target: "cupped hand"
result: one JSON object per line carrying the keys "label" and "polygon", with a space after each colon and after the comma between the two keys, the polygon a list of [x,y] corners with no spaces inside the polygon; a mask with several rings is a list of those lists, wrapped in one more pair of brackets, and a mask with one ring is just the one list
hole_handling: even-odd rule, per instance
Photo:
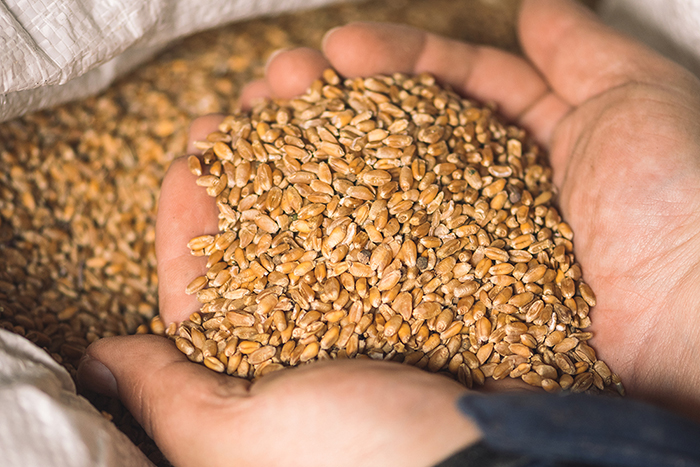
{"label": "cupped hand", "polygon": [[[700,238],[696,233],[700,220],[700,84],[691,74],[635,42],[606,28],[591,13],[567,0],[525,0],[520,15],[519,32],[526,59],[494,49],[457,42],[403,26],[361,23],[334,30],[325,39],[322,54],[306,48],[279,53],[270,61],[265,79],[252,84],[242,94],[243,105],[260,96],[290,97],[299,93],[330,64],[346,77],[398,72],[429,72],[464,95],[497,103],[505,117],[530,130],[549,152],[562,214],[575,231],[575,253],[599,301],[591,312],[594,348],[623,380],[630,394],[700,416],[700,326],[695,325],[700,313]],[[90,347],[79,377],[87,386],[120,396],[175,465],[331,465],[394,465],[429,465],[479,437],[477,428],[457,413],[453,403],[462,390],[455,382],[397,364],[366,361],[324,362],[265,376],[253,383],[217,374],[187,361],[169,342],[150,336],[103,339]],[[205,259],[191,257],[185,244],[192,236],[217,232],[216,208],[181,160],[173,164],[163,185],[157,227],[161,315],[166,322],[180,321],[199,308],[195,299],[183,292],[188,283],[203,272]],[[220,121],[214,115],[193,123],[191,140],[203,139]]]}
{"label": "cupped hand", "polygon": [[[479,438],[479,430],[456,410],[456,400],[465,390],[455,381],[404,365],[362,360],[323,362],[269,374],[252,382],[215,372],[189,361],[166,339],[155,336],[127,336],[100,340],[89,348],[90,358],[82,364],[79,378],[86,386],[120,399],[155,441],[170,462],[176,466],[300,466],[431,466]],[[109,384],[110,372],[115,379]]]}
{"label": "cupped hand", "polygon": [[[213,372],[201,365],[192,364],[169,340],[154,336],[129,336],[103,339],[90,346],[80,367],[78,378],[83,387],[121,399],[173,465],[180,466],[390,466],[429,466],[437,463],[480,437],[479,429],[457,411],[457,400],[466,390],[452,379],[396,363],[379,362],[368,359],[318,362],[298,368],[280,371],[257,378],[254,382]],[[173,162],[163,183],[156,230],[161,315],[166,323],[181,321],[200,308],[196,299],[184,293],[186,285],[205,270],[206,258],[192,256],[185,244],[194,236],[216,232],[218,211],[210,197],[197,186],[184,158]],[[300,50],[290,54],[304,64],[284,77],[287,93],[298,94],[329,64],[315,52]],[[188,151],[195,154],[194,141],[202,140],[218,126],[221,116],[207,116],[192,123]],[[242,101],[246,105],[255,97],[269,95],[267,88],[257,83],[248,87]]]}
{"label": "cupped hand", "polygon": [[[501,50],[455,41],[404,26],[360,22],[331,31],[325,38],[322,53],[307,48],[277,53],[268,65],[266,77],[243,90],[243,105],[260,96],[291,97],[301,93],[329,64],[346,77],[398,72],[415,73],[427,72],[465,96],[496,103],[504,117],[528,129],[549,152],[561,213],[575,231],[575,254],[583,269],[584,278],[597,294],[597,305],[591,310],[593,345],[599,354],[622,379],[630,394],[700,417],[700,325],[696,325],[700,317],[700,233],[700,83],[694,75],[633,40],[606,27],[590,11],[570,0],[525,0],[519,18],[519,36],[526,58],[514,56]],[[165,317],[172,320],[184,319],[194,308],[178,290],[171,294],[162,289],[161,300],[178,302],[180,312]],[[211,119],[198,122],[194,129],[204,135],[214,127]],[[193,276],[176,273],[182,289]],[[203,233],[194,227],[189,234]],[[205,228],[215,232],[215,224]],[[184,235],[177,244],[185,245]],[[160,268],[161,277],[169,272]]]}
{"label": "cupped hand", "polygon": [[[428,72],[461,94],[497,104],[505,117],[529,130],[549,152],[561,213],[574,230],[575,254],[598,300],[591,313],[594,348],[622,379],[630,394],[700,417],[700,253],[700,84],[694,75],[638,43],[606,27],[591,12],[573,2],[560,0],[525,0],[519,18],[519,35],[525,59],[492,48],[462,43],[403,26],[363,23],[350,25],[333,31],[324,39],[323,55],[341,74],[348,77],[397,72],[413,73]],[[254,86],[257,93],[266,86],[273,93],[283,92],[273,73],[286,64],[284,55],[278,55],[268,68],[267,80]]]}

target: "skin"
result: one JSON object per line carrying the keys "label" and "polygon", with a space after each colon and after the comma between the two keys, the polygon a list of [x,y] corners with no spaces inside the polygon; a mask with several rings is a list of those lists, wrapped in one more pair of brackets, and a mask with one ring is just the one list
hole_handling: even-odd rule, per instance
{"label": "skin", "polygon": [[[588,10],[565,0],[525,0],[519,19],[519,35],[526,59],[496,49],[462,43],[403,26],[359,22],[328,32],[321,51],[298,49],[276,54],[268,65],[265,78],[246,87],[241,99],[244,106],[257,97],[298,95],[330,64],[346,77],[396,72],[429,72],[461,94],[483,101],[495,101],[506,118],[531,131],[549,153],[562,214],[575,231],[575,253],[599,302],[591,311],[594,349],[622,379],[630,395],[700,419],[700,305],[700,156],[700,83],[693,75],[638,43],[602,25]],[[463,389],[445,378],[394,364],[360,361],[317,364],[260,378],[252,384],[192,365],[169,343],[149,335],[101,340],[91,346],[78,378],[86,387],[120,397],[175,465],[302,465],[326,465],[329,458],[342,465],[430,465],[480,438],[478,428],[457,413],[453,404]],[[198,308],[195,301],[181,292],[203,267],[202,258],[192,258],[184,245],[195,235],[216,232],[216,210],[210,198],[196,186],[183,161],[175,161],[163,184],[157,227],[161,314],[166,322],[180,321]],[[192,123],[191,140],[201,139],[215,127],[220,117],[209,116]]]}

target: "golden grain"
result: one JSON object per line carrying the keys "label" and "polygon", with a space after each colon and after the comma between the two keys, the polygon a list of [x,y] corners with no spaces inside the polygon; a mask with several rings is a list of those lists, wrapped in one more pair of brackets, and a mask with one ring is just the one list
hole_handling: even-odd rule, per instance
{"label": "golden grain", "polygon": [[[485,378],[518,378],[547,390],[598,390],[616,385],[611,371],[599,363],[583,329],[595,299],[572,255],[571,232],[552,204],[555,197],[548,171],[523,131],[499,123],[490,109],[480,108],[435,85],[433,78],[396,76],[343,81],[331,70],[309,92],[290,103],[267,100],[248,113],[231,117],[208,139],[210,159],[187,161],[199,184],[216,198],[224,221],[221,234],[197,236],[187,244],[193,254],[208,256],[208,273],[193,280],[185,289],[202,303],[202,310],[182,324],[177,348],[219,371],[248,377],[315,360],[362,356],[403,361],[431,371],[446,371],[466,385],[483,384]],[[378,108],[383,112],[378,118],[369,110]],[[276,115],[284,115],[284,124],[275,121]],[[399,107],[394,99],[411,104]]]}

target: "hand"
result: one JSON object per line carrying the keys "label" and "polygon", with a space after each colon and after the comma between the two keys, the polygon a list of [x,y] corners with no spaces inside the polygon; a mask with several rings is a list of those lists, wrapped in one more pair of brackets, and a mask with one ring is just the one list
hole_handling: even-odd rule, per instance
{"label": "hand", "polygon": [[[594,349],[622,379],[630,394],[700,418],[700,236],[697,232],[700,221],[700,83],[694,75],[636,42],[602,25],[590,12],[572,2],[549,0],[524,0],[519,20],[519,35],[527,60],[497,50],[453,41],[402,26],[357,23],[332,32],[324,42],[323,53],[340,74],[348,77],[397,72],[429,72],[462,94],[497,103],[505,117],[530,130],[549,152],[562,215],[575,231],[575,251],[586,280],[597,294],[598,303],[591,313]],[[280,54],[268,69],[267,86],[272,92],[280,92],[274,76],[286,61]]]}
{"label": "hand", "polygon": [[[79,381],[86,388],[121,399],[174,466],[328,466],[432,466],[480,437],[478,428],[458,412],[456,402],[466,389],[453,380],[401,364],[366,360],[319,362],[299,368],[271,373],[253,382],[216,373],[200,365],[193,364],[166,339],[154,336],[131,336],[103,339],[91,346],[79,370]],[[206,258],[192,256],[185,245],[193,236],[217,230],[217,210],[211,198],[197,185],[183,158],[173,163],[163,184],[158,215],[156,241],[159,273],[161,314],[166,323],[181,321],[199,308],[198,301],[183,293],[188,282],[205,271]],[[288,83],[295,83],[300,94],[327,63],[323,60],[314,62],[318,54],[313,51]],[[196,152],[193,143],[215,130],[222,117],[210,116],[198,119],[191,125],[188,152]],[[245,106],[261,89],[257,83],[248,88],[242,101]]]}
{"label": "hand", "polygon": [[[429,72],[459,92],[486,101],[496,101],[504,115],[532,132],[550,152],[562,212],[576,233],[576,252],[586,279],[599,296],[592,313],[595,348],[622,378],[631,394],[700,414],[698,328],[692,326],[698,315],[698,240],[693,228],[700,220],[700,163],[695,157],[700,139],[696,125],[700,111],[700,86],[693,76],[640,45],[605,28],[592,15],[569,1],[525,0],[520,18],[520,36],[528,61],[494,49],[452,41],[406,27],[374,24],[355,24],[330,32],[325,41],[322,54],[303,48],[278,54],[269,64],[266,78],[243,91],[242,102],[264,95],[287,97],[300,93],[329,63],[347,77],[400,71],[410,73]],[[462,389],[450,380],[399,365],[362,361],[321,363],[266,376],[251,384],[191,364],[166,341],[151,336],[104,339],[91,346],[78,378],[89,387],[120,396],[174,464],[313,465],[330,463],[361,465],[426,465],[479,438],[478,430],[455,412],[454,401]],[[202,258],[192,258],[184,245],[195,235],[216,232],[216,209],[180,161],[174,164],[164,182],[157,227],[161,314],[166,322],[180,321],[198,308],[193,298],[183,295],[184,286],[203,269]],[[193,124],[193,139],[200,139],[218,122],[214,116]]]}
{"label": "hand", "polygon": [[[246,106],[254,96],[291,97],[301,93],[329,65],[348,77],[398,72],[413,73],[428,72],[466,96],[497,103],[504,116],[529,130],[549,152],[562,214],[575,231],[575,254],[582,267],[585,279],[597,294],[598,303],[591,312],[594,349],[621,377],[629,394],[700,417],[700,326],[695,324],[700,316],[700,170],[700,84],[694,75],[636,42],[604,26],[590,11],[569,1],[531,0],[523,2],[518,31],[526,60],[490,47],[476,46],[439,37],[409,27],[384,24],[358,23],[331,31],[324,40],[323,54],[307,48],[278,53],[268,65],[266,77],[243,91],[242,102]],[[160,300],[175,300],[182,312],[170,319],[183,320],[193,308],[181,295],[164,293]],[[201,120],[194,128],[203,136],[213,128],[213,120]],[[171,274],[184,288],[193,275]],[[183,245],[187,240],[184,235],[176,240]],[[195,229],[185,235],[190,237],[200,232]],[[161,277],[169,272],[160,268]]]}
{"label": "hand", "polygon": [[391,466],[431,466],[479,438],[479,430],[456,410],[456,400],[465,389],[452,380],[405,365],[362,360],[324,362],[269,374],[251,383],[246,380],[216,373],[200,365],[192,364],[166,339],[154,336],[128,336],[101,340],[90,347],[90,359],[82,363],[80,380],[90,388],[121,399],[174,466]]}

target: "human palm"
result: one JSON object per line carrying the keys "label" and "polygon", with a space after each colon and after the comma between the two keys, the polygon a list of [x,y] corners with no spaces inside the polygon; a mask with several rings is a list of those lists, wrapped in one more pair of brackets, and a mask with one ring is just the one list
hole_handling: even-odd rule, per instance
{"label": "human palm", "polygon": [[538,113],[536,104],[521,117],[549,150],[562,212],[575,232],[575,253],[583,268],[584,277],[597,293],[598,303],[591,313],[594,346],[602,357],[619,373],[632,395],[700,414],[700,399],[689,388],[697,385],[700,374],[697,320],[700,308],[700,288],[697,284],[700,258],[700,237],[696,234],[700,213],[700,135],[696,123],[700,116],[700,85],[694,76],[636,43],[607,30],[595,22],[583,23],[556,38],[556,46],[546,40],[557,36],[557,22],[547,32],[529,30],[524,25],[533,18],[521,19],[523,46],[552,89],[544,99],[559,100],[569,107],[565,114],[560,108]]}
{"label": "human palm", "polygon": [[[597,294],[598,303],[591,313],[594,347],[621,377],[633,395],[700,414],[700,398],[689,390],[700,382],[699,327],[692,325],[700,316],[700,288],[697,284],[700,258],[700,236],[696,234],[700,213],[700,133],[695,122],[700,121],[700,82],[688,72],[642,46],[602,26],[592,15],[581,7],[575,18],[560,14],[572,6],[556,1],[525,1],[520,19],[520,38],[529,62],[488,47],[476,47],[397,26],[361,24],[340,29],[326,40],[324,51],[331,64],[347,76],[397,72],[429,72],[465,95],[496,102],[506,117],[529,129],[549,152],[561,211],[575,232],[575,254],[583,269],[584,277]],[[270,65],[267,82],[274,80],[275,68]]]}
{"label": "human palm", "polygon": [[[556,2],[525,2],[520,22],[522,46],[531,62],[495,49],[461,43],[402,26],[364,23],[347,26],[328,35],[323,54],[306,48],[280,53],[269,63],[265,79],[250,85],[243,95],[243,105],[258,96],[290,97],[299,93],[330,64],[348,77],[397,72],[429,72],[464,95],[496,102],[506,117],[529,129],[549,153],[562,213],[575,232],[575,253],[586,279],[597,295],[598,303],[591,313],[594,347],[619,375],[632,394],[670,404],[685,392],[685,384],[700,378],[695,342],[700,331],[689,325],[700,314],[697,279],[700,256],[700,236],[694,234],[700,222],[700,131],[692,124],[700,120],[700,84],[691,74],[637,43],[601,26],[585,9],[576,10],[577,22],[559,12],[572,7]],[[194,126],[195,139],[215,128],[216,118],[209,117]]]}
{"label": "human palm", "polygon": [[[700,88],[695,84],[685,87],[631,83],[608,91],[584,103],[561,122],[550,147],[553,161],[560,160],[562,166],[555,166],[555,182],[560,188],[560,206],[575,232],[575,251],[587,281],[595,290],[599,302],[591,313],[593,337],[592,343],[600,354],[621,376],[633,395],[688,411],[688,388],[697,385],[699,376],[698,331],[700,238],[696,232],[700,216],[700,160],[698,156],[700,133],[690,125],[700,117]],[[698,398],[694,396],[692,412],[699,413]]]}

